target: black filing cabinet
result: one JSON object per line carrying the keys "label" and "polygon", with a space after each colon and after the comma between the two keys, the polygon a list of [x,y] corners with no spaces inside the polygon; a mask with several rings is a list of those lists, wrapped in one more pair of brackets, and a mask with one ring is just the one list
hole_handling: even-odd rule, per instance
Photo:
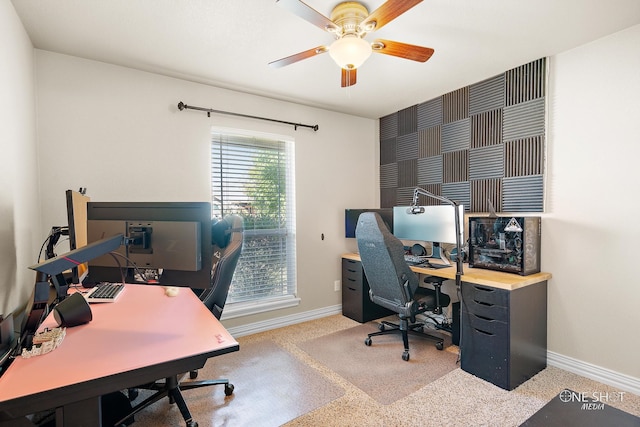
{"label": "black filing cabinet", "polygon": [[342,311],[343,315],[359,322],[363,323],[393,314],[395,313],[372,302],[369,296],[369,286],[361,262],[345,258],[342,258]]}
{"label": "black filing cabinet", "polygon": [[462,284],[462,304],[461,369],[507,390],[513,389],[546,367],[547,315],[547,281],[537,283],[510,290],[466,283]]}

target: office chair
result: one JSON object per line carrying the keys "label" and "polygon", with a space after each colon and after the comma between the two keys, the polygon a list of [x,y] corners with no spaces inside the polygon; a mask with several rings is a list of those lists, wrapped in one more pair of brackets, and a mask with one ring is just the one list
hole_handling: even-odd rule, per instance
{"label": "office chair", "polygon": [[[243,218],[237,215],[229,215],[212,225],[213,261],[211,276],[211,287],[204,290],[195,290],[203,304],[211,311],[216,318],[220,319],[224,308],[231,283],[243,246]],[[198,423],[193,420],[181,391],[215,385],[224,385],[225,396],[230,396],[234,390],[234,386],[226,379],[222,379],[180,382],[180,378],[176,375],[155,383],[139,386],[139,388],[157,391],[154,394],[132,408],[132,412],[122,419],[117,425],[139,411],[168,395],[171,403],[176,403],[185,421],[187,427],[197,427]],[[128,391],[130,399],[135,399],[136,392],[132,389]],[[190,371],[189,375],[191,379],[195,379],[198,371]]]}
{"label": "office chair", "polygon": [[[367,347],[372,344],[371,337],[379,335],[394,333],[401,333],[404,345],[403,360],[409,361],[409,348],[408,335],[413,335],[435,340],[437,349],[442,350],[444,346],[443,339],[423,332],[423,323],[416,323],[416,315],[435,309],[438,305],[436,299],[436,291],[419,287],[419,280],[417,276],[410,268],[404,258],[404,248],[402,242],[391,233],[377,213],[365,212],[360,215],[356,229],[356,238],[362,265],[370,287],[370,297],[373,302],[397,313],[400,321],[398,325],[384,320],[380,325],[378,332],[370,333],[365,340]],[[449,297],[443,294],[438,296],[439,303],[445,306],[449,304]]]}

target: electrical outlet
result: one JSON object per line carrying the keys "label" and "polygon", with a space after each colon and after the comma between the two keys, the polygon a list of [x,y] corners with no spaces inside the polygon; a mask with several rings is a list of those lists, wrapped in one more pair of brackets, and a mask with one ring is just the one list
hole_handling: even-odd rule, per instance
{"label": "electrical outlet", "polygon": [[341,280],[335,280],[334,283],[334,290],[336,291],[340,291],[341,289]]}

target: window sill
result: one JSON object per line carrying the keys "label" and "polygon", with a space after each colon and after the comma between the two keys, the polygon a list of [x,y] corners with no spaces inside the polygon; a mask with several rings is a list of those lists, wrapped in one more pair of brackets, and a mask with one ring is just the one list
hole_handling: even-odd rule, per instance
{"label": "window sill", "polygon": [[300,302],[300,298],[293,296],[288,296],[269,299],[264,299],[257,301],[252,301],[236,303],[229,303],[225,305],[221,319],[222,320],[226,320],[251,315],[286,308],[297,306]]}

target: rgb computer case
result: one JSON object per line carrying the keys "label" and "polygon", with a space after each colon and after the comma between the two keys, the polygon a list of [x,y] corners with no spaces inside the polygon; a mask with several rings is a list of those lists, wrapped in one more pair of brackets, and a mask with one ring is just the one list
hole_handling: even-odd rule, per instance
{"label": "rgb computer case", "polygon": [[541,217],[469,217],[469,267],[482,268],[501,271],[523,275],[527,275],[540,272]]}

